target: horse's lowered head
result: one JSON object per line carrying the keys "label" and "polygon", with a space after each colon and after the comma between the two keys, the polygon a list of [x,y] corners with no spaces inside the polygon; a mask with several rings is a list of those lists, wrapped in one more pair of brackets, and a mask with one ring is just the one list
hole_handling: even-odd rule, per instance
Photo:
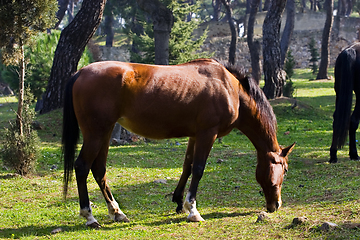
{"label": "horse's lowered head", "polygon": [[281,196],[281,189],[284,177],[287,171],[288,167],[288,156],[296,144],[294,142],[293,144],[285,148],[280,147],[279,151],[275,152],[270,151],[265,153],[258,152],[258,163],[256,171],[256,178],[258,182],[261,186],[266,199],[266,206],[268,211],[272,212],[276,211],[280,207],[282,203]]}

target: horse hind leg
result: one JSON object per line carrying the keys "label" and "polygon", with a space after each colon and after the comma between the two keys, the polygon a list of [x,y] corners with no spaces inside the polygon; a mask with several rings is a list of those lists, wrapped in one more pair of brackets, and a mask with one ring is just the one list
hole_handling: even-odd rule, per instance
{"label": "horse hind leg", "polygon": [[96,181],[104,197],[107,204],[108,210],[109,215],[111,219],[117,222],[129,222],[129,220],[125,214],[121,211],[118,204],[114,198],[111,192],[110,188],[107,183],[106,172],[106,162],[108,151],[109,145],[109,141],[105,141],[101,150],[100,151],[91,168],[91,170]]}
{"label": "horse hind leg", "polygon": [[87,178],[93,161],[90,155],[97,154],[97,152],[91,151],[97,149],[93,146],[91,147],[84,144],[77,159],[75,162],[75,169],[78,191],[80,207],[80,216],[84,217],[87,220],[86,225],[95,228],[101,227],[97,220],[93,217],[88,194],[87,182]]}
{"label": "horse hind leg", "polygon": [[357,151],[356,142],[356,131],[358,127],[359,123],[360,115],[360,99],[359,102],[356,98],[356,104],[353,112],[350,119],[349,136],[349,153],[350,159],[354,160],[358,160],[359,158]]}
{"label": "horse hind leg", "polygon": [[337,140],[334,138],[336,138],[336,134],[337,133],[333,132],[333,137],[332,144],[330,148],[330,158],[329,163],[337,163],[338,159],[337,158]]}

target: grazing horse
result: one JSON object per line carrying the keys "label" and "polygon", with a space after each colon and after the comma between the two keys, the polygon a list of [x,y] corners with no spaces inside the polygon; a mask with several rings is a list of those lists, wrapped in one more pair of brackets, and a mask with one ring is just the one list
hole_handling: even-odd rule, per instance
{"label": "grazing horse", "polygon": [[[264,95],[253,79],[232,68],[227,69],[217,61],[209,59],[200,59],[174,66],[161,66],[110,61],[93,63],[79,70],[68,82],[65,91],[63,128],[64,176],[64,193],[66,197],[68,183],[75,168],[80,204],[80,215],[86,218],[88,226],[96,228],[101,226],[92,215],[86,182],[90,169],[106,201],[110,217],[115,221],[129,221],[112,195],[106,179],[106,161],[108,152],[110,135],[116,122],[128,130],[147,138],[160,139],[179,137],[189,137],[182,174],[173,195],[172,201],[177,203],[177,213],[184,211],[189,212],[188,221],[204,221],[196,207],[196,195],[199,182],[203,174],[208,155],[216,138],[227,135],[234,127],[240,130],[251,140],[257,150],[257,159],[256,178],[264,192],[268,211],[273,212],[281,206],[281,188],[284,175],[288,168],[287,157],[295,145],[284,148],[279,146],[276,135],[277,124],[272,108]],[[74,156],[79,135],[79,126],[83,136],[83,145],[75,163]],[[192,173],[192,177],[189,189],[184,201],[184,193],[186,182]]]}
{"label": "grazing horse", "polygon": [[[340,53],[336,60],[335,67],[335,82],[334,87],[336,94],[335,110],[333,116],[333,136],[330,151],[330,163],[337,163],[337,150],[343,147],[349,131],[349,153],[350,159],[357,160],[359,159],[356,146],[356,131],[359,125],[360,113],[360,100],[359,96],[360,90],[360,43],[356,43],[349,46]],[[356,103],[352,114],[351,114],[353,90],[355,92],[356,98]]]}

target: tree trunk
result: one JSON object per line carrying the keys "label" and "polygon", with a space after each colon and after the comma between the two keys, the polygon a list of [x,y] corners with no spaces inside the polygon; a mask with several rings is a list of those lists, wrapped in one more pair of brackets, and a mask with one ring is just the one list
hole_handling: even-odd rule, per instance
{"label": "tree trunk", "polygon": [[300,11],[301,13],[305,13],[306,11],[306,0],[300,0],[300,4],[301,8],[300,6]]}
{"label": "tree trunk", "polygon": [[250,13],[249,15],[247,33],[248,31],[247,40],[248,46],[250,53],[251,61],[252,75],[254,79],[257,82],[258,86],[261,78],[261,66],[260,68],[261,63],[260,59],[261,45],[259,41],[254,41],[254,26],[257,13],[260,4],[260,0],[252,0],[251,2]]}
{"label": "tree trunk", "polygon": [[19,45],[20,43],[21,54],[19,66],[19,87],[18,104],[18,108],[17,113],[16,122],[18,129],[19,135],[22,136],[23,136],[23,119],[22,115],[23,117],[22,111],[23,113],[24,95],[24,90],[25,70],[25,62],[24,47],[21,39]]}
{"label": "tree trunk", "polygon": [[271,3],[271,0],[264,0],[263,12],[264,11],[268,11],[270,7]]}
{"label": "tree trunk", "polygon": [[169,42],[171,30],[174,20],[172,13],[167,7],[157,0],[137,0],[138,6],[146,12],[150,14],[153,21],[154,28],[155,52],[155,64],[168,65],[169,61]]}
{"label": "tree trunk", "polygon": [[227,17],[231,32],[231,39],[229,51],[229,63],[231,64],[235,64],[236,52],[237,33],[237,31],[233,20],[232,19],[232,12],[230,4],[230,0],[222,0],[222,2],[226,9],[226,13]]}
{"label": "tree trunk", "polygon": [[105,16],[104,27],[104,32],[106,35],[106,42],[105,46],[108,47],[112,47],[113,45],[114,36],[113,25],[113,17],[110,13],[110,15]]}
{"label": "tree trunk", "polygon": [[213,19],[211,20],[218,21],[219,21],[220,17],[221,4],[221,0],[212,0],[212,5],[214,13],[213,14]]}
{"label": "tree trunk", "polygon": [[281,66],[283,66],[288,49],[290,43],[294,28],[295,18],[295,1],[293,0],[287,0],[286,9],[287,15],[286,22],[282,36],[280,44],[281,54]]}
{"label": "tree trunk", "polygon": [[95,32],[101,21],[106,0],[84,0],[81,9],[70,24],[62,31],[55,53],[47,89],[44,95],[44,104],[41,113],[45,113],[63,106],[63,94],[66,82],[74,72],[76,72],[78,63],[86,46],[86,45]]}
{"label": "tree trunk", "polygon": [[352,11],[353,5],[353,1],[356,1],[354,0],[346,0],[346,5],[345,16],[348,16],[346,17],[350,16],[350,15]]}
{"label": "tree trunk", "polygon": [[271,99],[282,96],[284,83],[286,75],[281,68],[281,62],[280,45],[279,38],[280,34],[281,18],[283,12],[286,4],[286,0],[273,0],[268,11],[264,21],[263,28],[263,57],[264,65],[263,65],[265,81],[264,92],[267,98]]}
{"label": "tree trunk", "polygon": [[74,0],[70,0],[69,2],[68,9],[68,17],[69,15],[68,21],[69,23],[72,22],[73,18],[74,20],[74,9],[75,5]]}
{"label": "tree trunk", "polygon": [[326,19],[324,28],[322,36],[321,51],[321,57],[319,69],[316,80],[317,79],[328,79],[328,75],[327,75],[329,63],[329,48],[330,34],[333,21],[333,0],[325,0],[325,4],[324,5],[326,8]]}
{"label": "tree trunk", "polygon": [[58,28],[58,27],[60,24],[62,20],[65,15],[65,11],[66,12],[69,1],[70,0],[58,0],[59,6],[59,8],[56,14],[56,16],[58,20],[54,27],[54,29]]}

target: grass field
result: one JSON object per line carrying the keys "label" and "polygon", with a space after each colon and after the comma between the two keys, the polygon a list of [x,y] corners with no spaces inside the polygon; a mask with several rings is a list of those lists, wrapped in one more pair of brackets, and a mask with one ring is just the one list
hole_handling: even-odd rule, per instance
{"label": "grass field", "polygon": [[[233,131],[220,142],[214,144],[204,175],[200,183],[197,200],[198,209],[206,221],[199,223],[190,223],[186,221],[186,214],[175,214],[176,205],[171,202],[171,193],[175,188],[181,172],[187,139],[175,139],[136,143],[110,148],[108,160],[108,177],[113,193],[121,208],[130,219],[131,223],[113,223],[108,217],[105,202],[92,176],[88,180],[90,198],[93,204],[94,215],[102,225],[101,230],[93,230],[85,227],[85,220],[78,216],[79,208],[75,180],[71,186],[67,202],[62,200],[62,164],[60,148],[61,130],[61,111],[55,111],[49,114],[37,116],[37,120],[43,124],[43,130],[37,131],[42,141],[41,157],[38,161],[37,173],[27,177],[21,177],[2,167],[0,171],[0,239],[15,239],[305,239],[360,239],[360,204],[359,200],[360,170],[360,162],[348,160],[347,147],[339,152],[339,164],[328,164],[332,132],[332,116],[335,98],[332,81],[308,81],[312,76],[309,70],[297,70],[294,78],[297,106],[292,107],[295,100],[283,98],[271,101],[278,120],[278,139],[280,144],[286,146],[296,141],[297,145],[290,156],[289,171],[285,179],[282,192],[283,204],[279,211],[269,214],[267,220],[256,223],[259,213],[265,210],[265,198],[259,193],[261,189],[255,179],[256,156],[254,148],[248,139],[238,131]],[[3,140],[3,130],[9,119],[16,118],[11,110],[16,108],[16,99],[1,97],[0,102],[0,140]],[[325,222],[335,223],[339,226],[326,232],[319,227]],[[294,217],[307,217],[307,221],[300,225],[291,225]],[[154,183],[160,179],[166,179],[166,184]],[[51,234],[52,230],[61,228],[59,233]],[[225,160],[221,163],[216,163],[219,158]]]}

